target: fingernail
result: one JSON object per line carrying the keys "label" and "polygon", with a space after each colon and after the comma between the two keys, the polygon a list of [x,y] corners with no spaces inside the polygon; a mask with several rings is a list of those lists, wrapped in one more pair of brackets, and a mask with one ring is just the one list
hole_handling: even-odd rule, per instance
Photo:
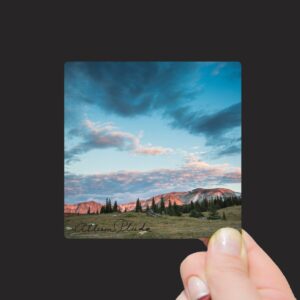
{"label": "fingernail", "polygon": [[241,253],[242,242],[241,235],[238,230],[231,228],[222,228],[215,233],[212,238],[209,246],[211,247],[213,251],[227,254],[235,256],[239,256]]}
{"label": "fingernail", "polygon": [[191,300],[201,300],[208,299],[209,291],[206,285],[199,277],[193,276],[189,278],[187,286],[188,288],[188,293]]}

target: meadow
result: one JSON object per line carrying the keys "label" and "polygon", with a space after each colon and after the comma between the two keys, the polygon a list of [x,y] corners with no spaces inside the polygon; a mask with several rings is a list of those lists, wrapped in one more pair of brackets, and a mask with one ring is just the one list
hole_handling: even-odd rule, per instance
{"label": "meadow", "polygon": [[217,229],[224,227],[232,227],[237,229],[241,229],[241,205],[219,209],[218,211],[221,217],[225,213],[227,219],[209,220],[205,217],[209,214],[204,212],[204,218],[194,218],[189,216],[189,214],[184,214],[181,216],[170,216],[166,215],[154,216],[150,216],[145,213],[138,213],[134,212],[86,215],[70,215],[64,217],[64,236],[68,239],[194,239],[210,237]]}

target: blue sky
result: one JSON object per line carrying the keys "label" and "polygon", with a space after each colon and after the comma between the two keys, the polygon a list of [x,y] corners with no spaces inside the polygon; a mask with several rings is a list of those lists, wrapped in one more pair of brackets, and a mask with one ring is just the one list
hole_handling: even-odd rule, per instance
{"label": "blue sky", "polygon": [[144,199],[160,193],[175,191],[184,191],[195,188],[226,187],[241,192],[241,65],[237,62],[67,62],[65,68],[65,202],[72,203],[89,200],[102,201],[107,197],[123,202],[133,201],[138,197]]}

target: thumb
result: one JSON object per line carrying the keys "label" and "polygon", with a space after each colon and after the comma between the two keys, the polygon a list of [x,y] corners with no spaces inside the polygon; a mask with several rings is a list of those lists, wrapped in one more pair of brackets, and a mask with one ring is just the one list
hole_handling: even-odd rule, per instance
{"label": "thumb", "polygon": [[246,247],[239,231],[231,228],[222,228],[215,233],[211,238],[208,245],[208,249],[206,259],[205,275],[212,299],[217,300],[241,300],[239,299],[248,300],[255,300],[260,298],[255,286],[251,281],[248,275],[248,267]]}

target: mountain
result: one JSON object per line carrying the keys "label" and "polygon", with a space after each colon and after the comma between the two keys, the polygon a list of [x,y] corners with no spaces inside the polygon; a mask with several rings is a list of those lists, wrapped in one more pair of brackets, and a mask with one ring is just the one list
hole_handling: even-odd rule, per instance
{"label": "mountain", "polygon": [[64,213],[67,214],[87,214],[89,210],[90,212],[91,213],[100,213],[101,207],[104,206],[100,203],[93,201],[86,201],[88,202],[83,202],[76,204],[65,204],[64,207]]}
{"label": "mountain", "polygon": [[[155,203],[158,204],[160,203],[162,197],[163,197],[165,202],[165,206],[168,207],[169,201],[170,199],[172,206],[174,203],[174,202],[178,205],[182,205],[184,204],[180,197],[184,195],[187,192],[173,192],[169,193],[157,195],[153,197],[146,200],[140,200],[141,205],[144,210],[147,206],[151,207],[152,203],[152,199],[154,198]],[[119,205],[120,209],[122,212],[126,209],[128,211],[134,210],[135,209],[136,201],[135,201]]]}
{"label": "mountain", "polygon": [[[187,192],[174,192],[157,195],[153,197],[145,200],[140,200],[142,206],[144,210],[147,205],[151,207],[153,198],[156,204],[160,204],[161,198],[164,198],[166,208],[170,201],[172,205],[175,203],[180,206],[181,205],[187,204],[198,201],[200,202],[204,199],[211,200],[217,197],[223,199],[231,197],[241,197],[241,193],[238,193],[226,188],[215,188],[211,189],[197,188]],[[90,208],[90,213],[100,212],[101,208],[103,204],[93,201],[86,202],[82,202],[77,204],[65,204],[64,211],[67,215],[69,213],[86,214]],[[136,201],[132,201],[124,204],[120,204],[119,208],[122,212],[126,210],[127,211],[131,211],[135,210]]]}
{"label": "mountain", "polygon": [[224,199],[226,198],[235,197],[241,197],[240,193],[237,193],[229,189],[223,188],[216,188],[210,189],[198,188],[193,190],[186,193],[182,198],[183,202],[186,204],[192,202],[190,201],[197,202],[195,201],[200,201],[200,202],[205,199],[210,200],[215,199],[216,197]]}

